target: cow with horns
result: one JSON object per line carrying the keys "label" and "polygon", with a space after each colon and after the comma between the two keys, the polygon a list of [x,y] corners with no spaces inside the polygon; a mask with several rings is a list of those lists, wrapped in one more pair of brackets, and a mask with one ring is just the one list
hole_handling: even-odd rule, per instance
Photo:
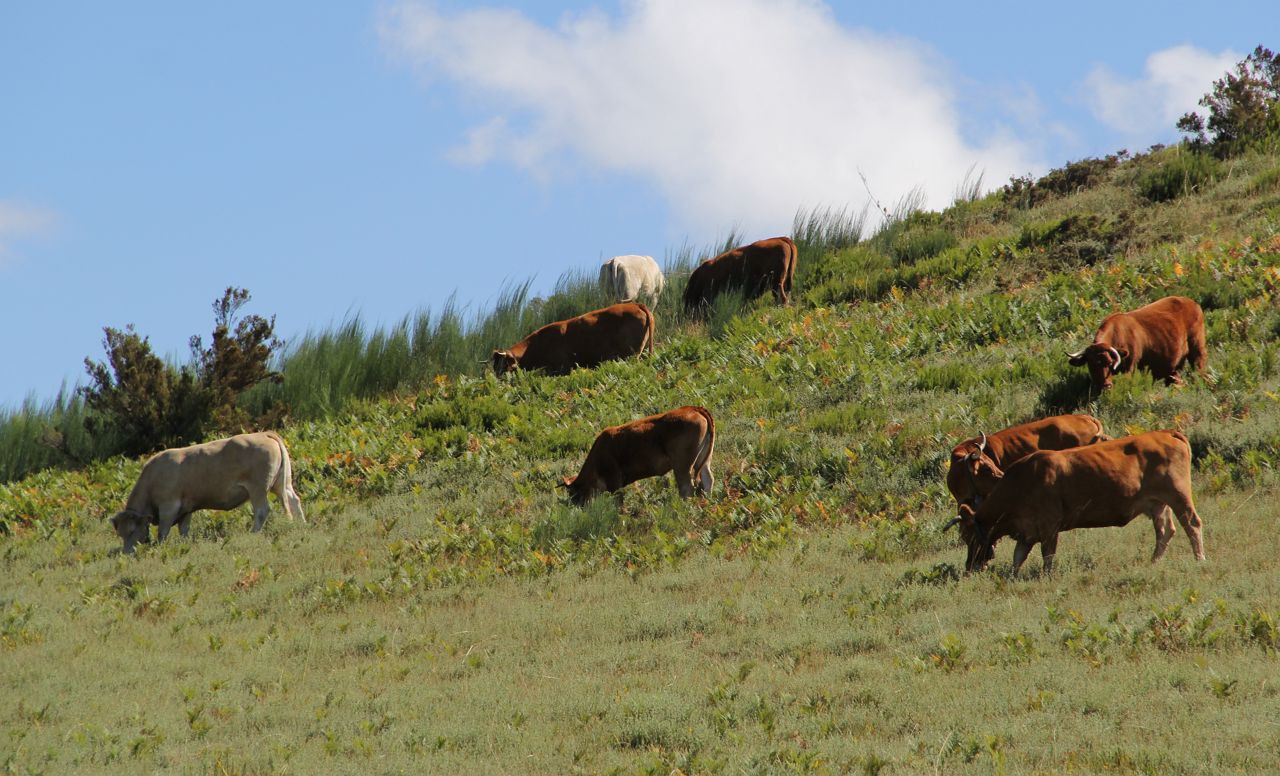
{"label": "cow with horns", "polygon": [[1091,344],[1076,353],[1067,353],[1071,366],[1088,366],[1094,390],[1099,392],[1112,386],[1114,376],[1143,368],[1169,385],[1181,383],[1179,372],[1187,362],[1198,371],[1203,371],[1206,364],[1206,343],[1203,311],[1195,301],[1182,296],[1169,296],[1133,311],[1111,314],[1104,319]]}
{"label": "cow with horns", "polygon": [[1007,468],[1017,461],[1039,450],[1061,450],[1107,440],[1100,421],[1088,414],[1054,416],[1010,427],[989,435],[984,433],[960,443],[952,450],[946,483],[958,506],[967,504],[976,508],[995,486]]}
{"label": "cow with horns", "polygon": [[1175,532],[1174,517],[1187,533],[1195,559],[1203,560],[1202,522],[1194,506],[1191,485],[1191,450],[1186,436],[1177,431],[1154,431],[1060,451],[1043,450],[1032,454],[1012,465],[980,506],[960,505],[960,515],[945,526],[959,525],[961,538],[967,546],[966,571],[981,571],[994,557],[995,544],[1006,535],[1016,540],[1012,572],[1017,573],[1035,545],[1040,543],[1045,572],[1052,571],[1059,533],[1076,528],[1121,527],[1143,513],[1151,518],[1156,540],[1151,562],[1160,560]]}

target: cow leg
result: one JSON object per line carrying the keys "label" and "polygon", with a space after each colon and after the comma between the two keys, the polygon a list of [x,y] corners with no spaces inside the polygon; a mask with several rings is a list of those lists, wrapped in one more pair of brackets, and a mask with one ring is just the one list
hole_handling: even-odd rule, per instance
{"label": "cow leg", "polygon": [[180,536],[184,538],[188,536],[189,534],[191,519],[191,512],[187,512],[179,517],[177,522],[180,534]]}
{"label": "cow leg", "polygon": [[1207,349],[1203,327],[1199,327],[1197,331],[1193,332],[1188,339],[1188,348],[1187,361],[1199,372],[1204,372],[1206,365],[1206,357]]}
{"label": "cow leg", "polygon": [[157,543],[162,542],[165,540],[174,522],[180,517],[181,509],[181,503],[172,503],[160,508],[158,511],[157,523],[158,521],[157,538]]}
{"label": "cow leg", "polygon": [[1056,550],[1058,535],[1054,533],[1044,538],[1041,542],[1041,550],[1043,561],[1044,572],[1047,574],[1052,572]]}
{"label": "cow leg", "polygon": [[1023,564],[1027,558],[1034,544],[1019,539],[1015,547],[1013,565],[1013,574],[1017,575]]}
{"label": "cow leg", "polygon": [[1172,538],[1176,532],[1171,511],[1168,507],[1162,506],[1152,517],[1156,540],[1155,547],[1151,560],[1152,563],[1158,561],[1164,554]]}
{"label": "cow leg", "polygon": [[686,467],[677,467],[673,472],[673,477],[675,480],[679,493],[682,498],[688,498],[692,496],[694,492],[694,486],[691,474],[691,469]]}
{"label": "cow leg", "polygon": [[254,522],[251,530],[256,533],[262,530],[270,511],[265,491],[251,495],[251,501],[253,506]]}
{"label": "cow leg", "polygon": [[1170,505],[1179,522],[1186,532],[1196,560],[1205,560],[1201,531],[1202,523],[1189,497],[1185,497],[1180,503]]}

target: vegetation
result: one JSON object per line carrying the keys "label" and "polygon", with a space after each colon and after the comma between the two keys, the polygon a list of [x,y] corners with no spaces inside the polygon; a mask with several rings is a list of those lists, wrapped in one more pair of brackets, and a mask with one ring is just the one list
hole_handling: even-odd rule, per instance
{"label": "vegetation", "polygon": [[1235,66],[1234,70],[1215,82],[1212,91],[1200,100],[1200,105],[1208,109],[1207,119],[1194,112],[1186,114],[1178,121],[1178,129],[1191,136],[1191,144],[1197,148],[1209,147],[1219,156],[1231,156],[1252,147],[1268,147],[1273,149],[1280,138],[1280,56],[1259,45],[1253,52]]}
{"label": "vegetation", "polygon": [[[15,772],[86,770],[295,771],[747,772],[1176,773],[1267,771],[1280,756],[1275,677],[1280,646],[1280,585],[1274,572],[1274,528],[1280,516],[1280,156],[1257,147],[1237,154],[1197,185],[1155,202],[1142,183],[1171,162],[1172,148],[1099,164],[1081,185],[1029,183],[1050,194],[1011,201],[1009,189],[926,214],[908,197],[863,241],[863,217],[834,212],[800,214],[795,304],[729,300],[704,324],[680,318],[678,268],[659,307],[657,354],[554,378],[521,372],[501,381],[464,361],[522,334],[537,319],[592,304],[593,278],[570,275],[543,301],[511,288],[491,316],[465,320],[455,307],[370,334],[357,321],[292,346],[284,356],[284,382],[258,384],[238,406],[250,412],[313,390],[324,397],[284,427],[309,524],[289,522],[277,505],[263,535],[249,535],[247,512],[198,514],[189,540],[172,539],[126,559],[100,518],[119,507],[142,461],[114,456],[0,485],[0,556],[9,583],[0,597],[0,653],[6,676],[0,761]],[[941,480],[951,445],[978,432],[1058,411],[1090,411],[1113,435],[1174,426],[1190,437],[1209,561],[1195,564],[1181,537],[1159,565],[1146,565],[1153,539],[1148,525],[1066,533],[1051,576],[1034,559],[1013,579],[1005,546],[989,574],[961,575],[962,547],[941,527],[954,510]],[[578,466],[598,428],[690,402],[709,407],[718,420],[712,497],[680,501],[668,477],[628,487],[621,508],[605,497],[580,510],[564,503],[553,484]],[[1210,369],[1174,389],[1133,374],[1099,397],[1063,354],[1091,337],[1101,317],[1171,293],[1197,298],[1206,311]],[[689,266],[693,251],[681,251],[667,266]]]}

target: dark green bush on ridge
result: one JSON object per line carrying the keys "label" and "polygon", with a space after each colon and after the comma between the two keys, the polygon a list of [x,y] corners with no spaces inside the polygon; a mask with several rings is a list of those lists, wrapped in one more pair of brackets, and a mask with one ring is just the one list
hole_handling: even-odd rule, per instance
{"label": "dark green bush on ridge", "polygon": [[1201,191],[1205,186],[1218,178],[1221,173],[1221,164],[1212,156],[1187,148],[1172,148],[1161,152],[1159,165],[1141,176],[1137,183],[1138,192],[1145,198],[1154,203],[1165,202]]}
{"label": "dark green bush on ridge", "polygon": [[[200,336],[191,337],[192,366],[170,367],[152,352],[149,342],[129,325],[123,331],[108,327],[104,329],[107,362],[84,361],[91,383],[79,390],[90,412],[84,421],[91,434],[108,433],[118,439],[119,448],[112,452],[136,455],[199,441],[209,431],[229,433],[245,430],[256,421],[237,405],[240,394],[261,382],[278,378],[266,365],[280,342],[274,336],[274,323],[253,314],[237,321],[236,315],[251,296],[247,290],[229,287],[214,304],[215,324],[210,347],[204,348]],[[255,420],[270,424],[275,416]]]}

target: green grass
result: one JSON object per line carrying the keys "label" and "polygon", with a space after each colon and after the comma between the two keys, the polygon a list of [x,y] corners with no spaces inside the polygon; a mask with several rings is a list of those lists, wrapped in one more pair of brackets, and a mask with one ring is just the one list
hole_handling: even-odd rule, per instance
{"label": "green grass", "polygon": [[[864,224],[839,213],[803,238],[794,305],[729,301],[705,323],[684,321],[677,309],[690,249],[665,257],[676,271],[660,306],[657,353],[553,378],[521,372],[501,381],[479,370],[446,376],[434,365],[400,381],[417,357],[445,364],[416,340],[479,348],[484,321],[446,312],[411,320],[387,333],[329,332],[330,360],[314,357],[313,385],[333,384],[331,405],[284,428],[309,524],[291,523],[277,506],[263,536],[248,533],[248,511],[197,514],[192,536],[120,558],[102,516],[119,508],[142,462],[116,458],[0,484],[0,569],[10,581],[0,595],[0,657],[5,667],[0,758],[11,771],[574,772],[1263,772],[1280,756],[1275,679],[1280,643],[1280,588],[1273,567],[1280,440],[1280,216],[1248,191],[1274,157],[1237,159],[1238,175],[1152,207],[1136,194],[1136,181],[1164,159],[1157,155],[1120,163],[1099,181],[1023,210],[993,195],[934,214],[907,214],[856,244]],[[1042,576],[1037,553],[1020,579],[1008,577],[1011,549],[1001,546],[993,573],[960,575],[964,551],[941,527],[953,510],[941,479],[951,445],[976,433],[1060,410],[1095,413],[1112,435],[1175,426],[1190,436],[1209,561],[1195,564],[1183,538],[1153,567],[1149,524],[1065,534],[1054,576]],[[599,428],[687,403],[707,405],[718,420],[712,498],[680,501],[669,478],[645,481],[581,510],[566,505],[554,483],[576,470]],[[1123,376],[1100,398],[1063,354],[1088,341],[1102,316],[1172,293],[1203,302],[1210,346],[1209,370],[1169,389],[1143,374]],[[1128,210],[1124,241],[1091,263],[1044,260],[1052,234],[1117,224]],[[560,303],[525,299],[516,288],[486,335],[494,342]],[[941,231],[951,237],[904,260],[904,235]],[[375,372],[367,353],[403,366]],[[325,374],[333,364],[352,364],[350,378]],[[568,278],[563,300],[591,280]]]}

